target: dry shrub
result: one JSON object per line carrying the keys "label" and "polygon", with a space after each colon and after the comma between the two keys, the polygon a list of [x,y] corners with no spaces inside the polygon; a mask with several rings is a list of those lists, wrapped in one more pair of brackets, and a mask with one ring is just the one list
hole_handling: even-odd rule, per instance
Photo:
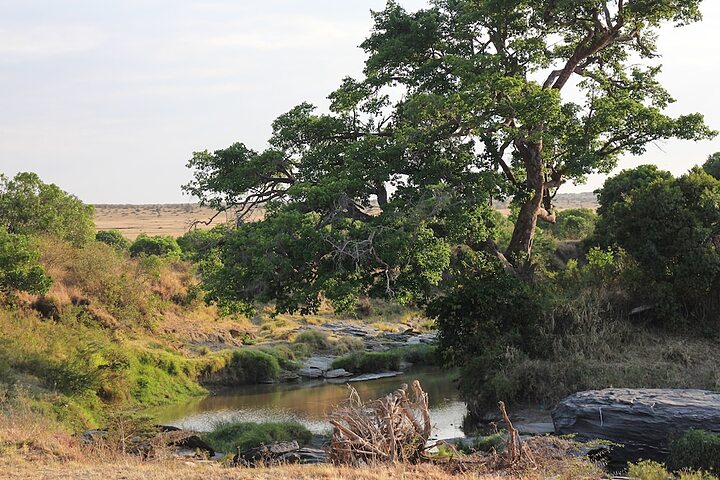
{"label": "dry shrub", "polygon": [[333,428],[330,459],[337,464],[371,464],[385,462],[409,462],[414,463],[420,460],[430,436],[432,427],[428,406],[428,397],[417,380],[412,383],[412,400],[408,394],[406,385],[383,398],[367,403],[363,403],[354,387],[349,387],[350,395],[346,404],[335,409],[329,417]]}

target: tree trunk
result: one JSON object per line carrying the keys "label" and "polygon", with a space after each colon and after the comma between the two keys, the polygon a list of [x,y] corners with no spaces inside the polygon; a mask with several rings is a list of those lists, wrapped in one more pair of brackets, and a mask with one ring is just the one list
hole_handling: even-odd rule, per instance
{"label": "tree trunk", "polygon": [[511,240],[505,255],[516,267],[530,257],[536,230],[538,217],[541,211],[545,192],[544,185],[543,165],[541,153],[543,144],[516,142],[517,150],[522,155],[527,174],[527,185],[530,192],[530,196],[521,207],[515,225]]}

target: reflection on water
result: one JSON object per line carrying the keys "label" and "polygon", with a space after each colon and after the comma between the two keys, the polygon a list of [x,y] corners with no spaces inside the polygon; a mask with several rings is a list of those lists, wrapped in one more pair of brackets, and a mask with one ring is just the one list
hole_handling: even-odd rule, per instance
{"label": "reflection on water", "polygon": [[[311,383],[260,385],[248,386],[223,392],[218,395],[201,399],[185,404],[156,409],[150,412],[161,423],[198,431],[209,431],[217,421],[227,420],[259,422],[295,420],[305,425],[316,434],[326,432],[331,428],[325,418],[334,406],[344,401],[348,395],[347,387],[343,384],[331,384],[319,381]],[[428,394],[433,425],[434,438],[452,438],[462,436],[461,426],[466,407],[459,397],[452,373],[438,369],[417,369],[400,376],[353,384],[363,400],[375,399],[392,392],[404,383],[410,383],[417,378]]]}

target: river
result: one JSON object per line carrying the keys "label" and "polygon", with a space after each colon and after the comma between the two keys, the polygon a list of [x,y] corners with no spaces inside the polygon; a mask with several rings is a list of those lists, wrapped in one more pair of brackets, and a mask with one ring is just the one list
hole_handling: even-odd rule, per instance
{"label": "river", "polygon": [[[314,433],[327,433],[331,429],[326,417],[332,408],[347,399],[348,390],[346,385],[316,381],[308,382],[246,386],[220,392],[216,395],[181,404],[154,409],[150,413],[160,423],[197,431],[209,431],[218,423],[228,421],[257,422],[287,421],[294,420],[304,425]],[[433,439],[446,439],[464,436],[461,428],[466,406],[460,399],[454,380],[456,375],[446,370],[434,368],[417,368],[396,377],[353,383],[363,401],[375,399],[392,392],[404,383],[408,384],[417,379],[429,396],[430,411],[433,424]]]}

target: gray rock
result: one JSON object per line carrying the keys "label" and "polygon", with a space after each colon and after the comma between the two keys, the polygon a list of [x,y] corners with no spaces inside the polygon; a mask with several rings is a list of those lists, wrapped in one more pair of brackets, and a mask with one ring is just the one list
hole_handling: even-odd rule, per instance
{"label": "gray rock", "polygon": [[374,380],[393,377],[401,375],[404,372],[384,372],[380,373],[372,373],[359,375],[348,379],[347,382],[357,382]]}
{"label": "gray rock", "polygon": [[342,369],[335,369],[324,372],[324,377],[330,379],[345,377],[352,376],[352,374],[344,369],[340,368]]}
{"label": "gray rock", "polygon": [[608,389],[604,390],[581,392],[570,396],[561,401],[551,413],[556,434],[574,434],[579,441],[602,439],[623,445],[612,450],[612,461],[618,463],[643,459],[663,461],[669,452],[669,446],[673,437],[690,429],[699,429],[720,432],[720,394],[702,390],[640,389]]}
{"label": "gray rock", "polygon": [[316,356],[309,358],[304,362],[303,366],[306,368],[311,368],[318,369],[324,372],[332,369],[333,358],[331,357]]}
{"label": "gray rock", "polygon": [[311,367],[305,367],[298,370],[297,372],[299,376],[307,378],[311,378],[315,379],[318,378],[322,378],[324,374],[323,370],[317,368]]}

